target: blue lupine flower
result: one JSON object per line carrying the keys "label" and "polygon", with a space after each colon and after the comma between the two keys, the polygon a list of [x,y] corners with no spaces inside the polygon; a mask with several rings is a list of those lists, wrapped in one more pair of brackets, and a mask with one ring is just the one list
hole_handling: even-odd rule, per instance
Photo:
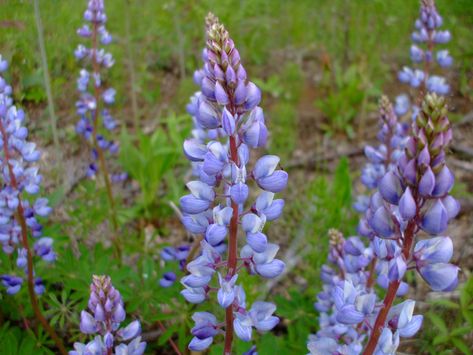
{"label": "blue lupine flower", "polygon": [[[76,127],[76,132],[84,137],[90,144],[93,150],[92,161],[87,171],[87,177],[94,177],[99,170],[99,166],[96,162],[100,155],[107,153],[114,156],[118,151],[118,143],[108,138],[108,132],[112,131],[118,126],[111,114],[109,108],[115,101],[116,90],[105,86],[101,71],[114,65],[113,56],[103,48],[99,48],[100,44],[105,46],[111,43],[112,37],[105,28],[106,18],[103,0],[89,0],[87,8],[84,13],[84,20],[90,23],[84,25],[76,31],[80,37],[91,41],[90,47],[80,44],[74,52],[76,59],[90,64],[91,69],[81,68],[77,82],[77,88],[80,94],[80,98],[76,103],[76,110],[79,117]],[[112,174],[106,178],[113,182],[123,182],[127,177],[126,173]]]}
{"label": "blue lupine flower", "polygon": [[133,321],[123,328],[120,328],[121,323],[125,320],[126,316],[122,299],[119,291],[114,288],[112,284],[109,276],[94,276],[90,289],[91,290],[88,306],[89,311],[82,311],[80,318],[80,328],[81,332],[88,335],[97,334],[95,338],[87,344],[83,344],[78,342],[74,343],[74,349],[68,353],[71,355],[102,354],[108,353],[114,349],[114,355],[142,355],[146,347],[146,343],[141,341],[141,326],[138,320]]}
{"label": "blue lupine flower", "polygon": [[216,318],[213,314],[206,312],[196,312],[192,317],[196,325],[191,329],[191,332],[194,336],[189,345],[189,349],[193,351],[201,351],[206,349],[210,346],[213,341],[214,336],[221,332],[218,327]]}
{"label": "blue lupine flower", "polygon": [[[447,95],[450,89],[444,78],[439,76],[431,76],[432,66],[436,61],[441,68],[448,68],[453,64],[453,60],[446,49],[435,52],[435,44],[444,44],[450,41],[451,36],[449,31],[440,31],[439,28],[443,22],[442,18],[438,13],[435,5],[434,0],[422,0],[421,5],[420,14],[415,23],[415,30],[412,34],[412,39],[416,44],[412,45],[410,49],[411,60],[420,67],[417,69],[412,69],[408,67],[404,67],[398,74],[398,79],[414,88],[421,88],[440,95]],[[402,108],[398,113],[396,102],[396,113],[401,116],[407,113],[404,100]],[[413,117],[416,117],[413,107],[412,109]]]}
{"label": "blue lupine flower", "polygon": [[[311,354],[329,354],[338,353],[361,354],[365,341],[367,353],[386,354],[395,354],[401,337],[413,337],[422,325],[423,316],[413,314],[415,301],[407,300],[390,308],[380,307],[381,302],[373,291],[373,280],[388,291],[389,297],[406,295],[409,286],[402,280],[408,269],[408,260],[434,291],[451,291],[457,286],[459,268],[450,263],[453,252],[453,243],[448,236],[436,236],[445,232],[448,222],[459,213],[459,204],[450,194],[455,179],[445,163],[445,150],[452,138],[451,128],[446,116],[445,99],[434,94],[427,94],[418,118],[413,124],[412,135],[404,140],[403,147],[397,155],[389,155],[387,171],[377,183],[377,191],[372,195],[359,227],[359,232],[370,239],[368,247],[357,237],[344,238],[340,233],[330,231],[329,265],[322,266],[321,278],[324,284],[323,289],[319,294],[315,307],[321,314],[319,319],[320,330],[309,338],[308,347]],[[366,155],[375,163],[382,163],[387,150],[369,148]],[[418,230],[422,230],[434,236],[416,242]],[[249,256],[254,252],[248,247],[246,252]],[[386,319],[385,324],[377,322],[382,319]],[[392,114],[394,123],[397,117]],[[382,133],[378,138],[384,139]]]}
{"label": "blue lupine flower", "polygon": [[181,264],[187,257],[190,249],[190,247],[187,243],[177,247],[165,247],[161,252],[161,257],[166,261],[177,261]]}
{"label": "blue lupine flower", "polygon": [[[383,96],[380,101],[379,109],[380,115],[380,129],[377,136],[381,144],[377,148],[370,146],[365,146],[365,155],[369,161],[362,169],[361,182],[369,189],[376,189],[381,179],[387,172],[395,167],[396,163],[402,152],[407,141],[408,126],[399,122],[396,114],[391,104],[387,98]],[[360,196],[356,204],[355,209],[361,213],[365,212],[368,206],[368,196]],[[407,97],[398,99],[401,101],[406,101]],[[405,106],[405,103],[398,104]],[[402,111],[406,110],[403,106]]]}
{"label": "blue lupine flower", "polygon": [[[455,217],[459,210],[458,203],[449,195],[454,179],[445,162],[445,150],[452,137],[450,125],[446,114],[445,99],[429,93],[425,99],[419,117],[414,123],[412,136],[407,143],[405,152],[399,159],[397,169],[389,172],[379,182],[379,191],[383,201],[381,205],[378,198],[372,199],[366,217],[376,236],[372,241],[373,248],[378,260],[378,283],[386,288],[401,280],[407,269],[406,261],[409,257],[411,250],[405,248],[406,237],[415,240],[417,231],[421,229],[430,234],[437,235],[444,233],[450,220]],[[453,245],[449,237],[439,236],[417,242],[412,255],[417,271],[434,291],[449,291],[455,288],[458,282],[458,267],[449,263],[453,252]],[[422,324],[422,316],[412,316],[414,301],[405,301],[405,310],[400,310],[403,304],[393,307],[391,313],[398,311],[399,315],[389,322],[389,333],[385,327],[378,341],[378,350],[384,353],[393,353],[398,343],[398,336],[408,337],[415,334]],[[400,283],[395,290],[400,293]],[[387,237],[394,240],[382,240]]]}
{"label": "blue lupine flower", "polygon": [[[238,51],[228,33],[215,16],[210,14],[207,18],[207,46],[203,53],[204,68],[194,73],[194,80],[201,90],[193,95],[186,109],[193,119],[194,125],[192,137],[184,142],[183,148],[185,156],[192,162],[193,175],[199,179],[186,184],[191,193],[181,198],[182,223],[190,233],[202,235],[204,239],[201,243],[201,254],[187,265],[188,274],[180,282],[186,287],[181,293],[190,303],[200,303],[208,299],[214,289],[208,285],[217,273],[220,286],[217,290],[217,300],[221,307],[233,311],[232,317],[236,335],[247,342],[251,339],[252,328],[264,331],[272,329],[277,323],[272,315],[275,308],[256,303],[247,313],[242,287],[237,284],[238,270],[243,266],[252,274],[258,274],[269,279],[281,275],[285,263],[275,258],[279,247],[268,242],[263,230],[266,221],[276,220],[281,215],[284,205],[284,200],[274,198],[274,194],[283,190],[287,184],[288,173],[279,168],[279,158],[268,154],[258,159],[253,169],[246,168],[250,160],[250,149],[262,147],[266,144],[268,134],[262,109],[258,106],[262,96],[256,85],[249,81]],[[202,336],[193,333],[194,337],[188,347],[192,350],[203,350],[212,344],[214,334]],[[245,234],[247,243],[241,250],[238,262],[234,241],[227,238],[235,238],[239,224]],[[252,180],[263,190],[253,203],[249,201]],[[229,255],[228,260],[223,259],[222,253],[228,249]],[[218,331],[224,333],[225,327]]]}
{"label": "blue lupine flower", "polygon": [[[36,256],[48,262],[54,261],[56,257],[52,247],[53,239],[42,235],[42,226],[39,221],[43,217],[47,217],[52,211],[46,198],[39,197],[40,185],[42,178],[35,163],[40,159],[40,152],[34,143],[28,141],[28,129],[24,127],[25,119],[25,113],[13,105],[11,86],[6,81],[0,74],[0,146],[2,147],[0,155],[0,169],[2,173],[3,184],[0,193],[0,243],[4,252],[8,254],[16,254],[16,264],[22,274],[28,274],[27,263],[29,249]],[[20,291],[24,276],[16,275],[2,275],[2,283],[6,288],[8,294],[14,294]],[[36,293],[41,295],[44,291],[44,286],[41,278],[35,277],[33,286]],[[25,245],[21,236],[21,232],[31,235],[34,239],[34,247],[30,246],[31,240]],[[6,71],[9,63],[0,56],[0,73]],[[23,218],[28,231],[23,231],[19,219]]]}

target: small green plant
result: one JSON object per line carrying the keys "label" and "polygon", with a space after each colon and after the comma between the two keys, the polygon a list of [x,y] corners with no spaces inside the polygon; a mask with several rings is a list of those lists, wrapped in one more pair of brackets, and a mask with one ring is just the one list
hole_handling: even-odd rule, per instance
{"label": "small green plant", "polygon": [[[427,312],[426,317],[428,320],[426,327],[426,337],[424,345],[426,350],[431,353],[442,354],[455,354],[460,352],[466,355],[471,355],[473,352],[470,346],[473,335],[473,277],[471,274],[467,281],[460,290],[460,302],[456,302],[446,299],[440,299],[431,302],[432,308]],[[453,349],[457,349],[456,353]]]}
{"label": "small green plant", "polygon": [[328,77],[329,83],[326,97],[316,100],[315,105],[321,111],[328,122],[321,126],[329,135],[342,132],[353,138],[355,133],[353,129],[355,121],[367,100],[373,97],[377,94],[377,90],[367,85],[364,79],[365,74],[362,69],[362,66],[352,65],[345,70],[342,69],[340,65],[336,64]]}
{"label": "small green plant", "polygon": [[137,210],[143,210],[146,218],[151,218],[151,209],[153,205],[159,204],[158,198],[162,185],[166,182],[171,191],[177,188],[174,177],[171,173],[175,167],[181,156],[181,143],[188,131],[184,128],[184,122],[190,121],[187,116],[178,116],[171,114],[165,121],[165,125],[164,130],[160,127],[151,134],[139,134],[137,138],[137,143],[135,144],[132,137],[125,131],[122,131],[121,138],[121,146],[120,161],[124,169],[131,177],[137,181],[141,189],[141,195],[139,201],[137,201]]}

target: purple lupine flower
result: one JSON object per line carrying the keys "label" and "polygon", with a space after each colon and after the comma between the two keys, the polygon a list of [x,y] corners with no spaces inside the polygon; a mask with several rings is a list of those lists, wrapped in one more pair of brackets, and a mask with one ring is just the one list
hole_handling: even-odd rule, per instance
{"label": "purple lupine flower", "polygon": [[[201,333],[201,312],[197,312],[196,326],[193,330],[194,337],[189,345],[190,350],[201,351],[210,346],[216,334],[231,331],[228,325],[231,321],[236,335],[246,341],[250,341],[253,328],[263,331],[271,330],[279,320],[272,315],[276,307],[268,303],[257,302],[247,310],[243,288],[237,284],[239,268],[244,267],[251,273],[271,278],[281,275],[285,263],[275,258],[279,247],[269,242],[263,231],[266,222],[278,219],[284,207],[284,200],[274,198],[274,194],[283,190],[287,183],[287,173],[279,168],[279,157],[266,154],[258,159],[253,169],[248,168],[251,150],[266,145],[267,131],[263,111],[258,105],[261,99],[260,89],[247,79],[247,74],[241,62],[240,55],[228,33],[215,16],[209,14],[206,20],[207,32],[207,46],[203,53],[204,68],[194,73],[194,80],[201,90],[193,95],[187,109],[194,122],[192,137],[183,143],[184,154],[192,163],[194,176],[199,179],[186,184],[191,193],[181,198],[182,222],[189,232],[202,236],[201,253],[185,267],[189,273],[181,281],[185,288],[181,293],[190,303],[200,303],[210,298],[210,293],[216,290],[208,285],[213,278],[218,276],[217,300],[221,307],[231,311],[231,317],[226,319],[226,325],[216,328],[217,320],[213,315],[205,315],[205,323],[211,321],[205,332]],[[239,223],[246,237],[246,243],[237,259],[236,240]],[[252,181],[263,190],[254,202],[249,201]],[[228,260],[222,255],[228,248]],[[226,344],[225,348],[229,351],[231,344]]]}
{"label": "purple lupine flower", "polygon": [[[452,134],[446,108],[445,99],[434,94],[428,94],[423,102],[421,111],[413,125],[413,132],[406,145],[405,151],[398,161],[398,168],[386,174],[379,184],[379,191],[383,201],[373,200],[366,215],[375,235],[372,240],[374,252],[378,259],[377,272],[389,294],[399,293],[408,260],[412,258],[416,269],[434,291],[449,291],[455,288],[458,282],[458,267],[449,263],[453,253],[453,245],[449,237],[439,235],[445,232],[448,223],[459,211],[458,203],[449,194],[455,179],[445,163],[445,150],[452,138]],[[396,349],[400,337],[411,337],[421,326],[422,316],[412,316],[414,301],[406,301],[390,309],[382,309],[376,317],[375,329],[384,329],[380,332],[373,332],[367,346],[371,350],[377,349],[383,353],[390,353],[386,349]],[[384,225],[384,215],[368,212],[381,209],[396,226],[388,240],[378,227]],[[416,239],[418,230],[422,230],[435,236],[416,242]],[[388,323],[379,325],[380,314],[388,312]],[[415,246],[411,256],[411,245]]]}
{"label": "purple lupine flower", "polygon": [[[76,59],[84,63],[84,68],[80,70],[79,76],[77,80],[77,87],[80,97],[76,104],[76,110],[79,117],[76,127],[76,132],[83,137],[93,148],[92,160],[87,171],[87,177],[94,177],[100,169],[104,168],[97,160],[103,155],[108,154],[113,155],[117,154],[119,147],[118,143],[111,140],[110,133],[118,126],[109,109],[115,102],[116,89],[107,86],[103,76],[104,70],[113,66],[114,60],[111,54],[99,45],[106,46],[112,42],[112,38],[105,27],[107,18],[105,14],[104,0],[89,0],[87,8],[84,13],[84,19],[87,23],[76,31],[79,36],[90,41],[90,47],[80,44],[74,52]],[[127,177],[123,172],[105,177],[110,181],[116,183],[124,181]],[[89,65],[90,69],[85,66]]]}
{"label": "purple lupine flower", "polygon": [[[28,272],[28,251],[32,258],[38,257],[48,262],[54,261],[56,256],[52,247],[53,239],[42,235],[41,218],[48,216],[52,210],[48,205],[48,200],[39,196],[40,186],[42,178],[36,163],[40,158],[40,152],[34,143],[28,141],[28,131],[25,125],[25,113],[13,104],[11,86],[7,84],[1,73],[7,70],[9,63],[0,56],[0,167],[3,183],[0,193],[0,243],[4,252],[16,258],[16,264],[20,271],[17,275],[2,275],[2,285],[5,286],[8,294],[15,294],[19,291]],[[34,289],[37,294],[41,294],[45,291],[41,278],[37,277],[33,283]],[[29,234],[34,238],[33,244],[27,237],[26,244],[22,237],[22,233]],[[24,219],[27,230],[22,230],[20,219]],[[33,275],[35,270],[31,270]]]}
{"label": "purple lupine flower", "polygon": [[114,354],[119,355],[142,355],[146,347],[146,343],[141,341],[141,326],[138,320],[133,321],[125,327],[120,328],[121,323],[125,320],[126,315],[122,298],[118,290],[113,287],[109,276],[98,276],[94,275],[90,289],[91,293],[88,303],[88,311],[85,310],[81,312],[80,321],[80,328],[81,332],[87,335],[92,335],[96,334],[95,338],[88,343],[84,344],[78,342],[74,343],[74,350],[69,352],[70,355],[95,354],[104,354],[114,350]]}
{"label": "purple lupine flower", "polygon": [[[380,101],[379,107],[380,119],[379,117],[380,127],[377,137],[381,144],[377,148],[370,146],[365,146],[365,155],[369,162],[362,168],[361,181],[366,188],[371,189],[377,188],[378,184],[387,171],[392,170],[396,165],[398,159],[402,152],[407,141],[408,126],[399,122],[396,114],[388,98],[383,96]],[[362,213],[368,208],[368,203],[369,197],[361,195],[354,206],[356,210]]]}
{"label": "purple lupine flower", "polygon": [[368,267],[373,257],[372,247],[366,247],[358,237],[352,237],[345,239],[341,233],[335,230],[329,230],[330,246],[328,261],[330,262],[322,267],[323,290],[317,296],[315,307],[320,313],[319,321],[320,329],[316,334],[310,336],[307,346],[311,354],[322,354],[345,353],[361,354],[363,341],[365,337],[360,330],[366,330],[368,321],[376,306],[376,295],[372,290],[367,288],[366,284],[369,272]]}
{"label": "purple lupine flower", "polygon": [[[170,262],[177,261],[179,265],[179,269],[183,272],[190,249],[190,245],[184,244],[177,247],[166,247],[161,251],[160,256],[164,262]],[[173,272],[169,271],[165,272],[159,282],[160,286],[167,288],[172,286],[175,282],[178,276]]]}
{"label": "purple lupine flower", "polygon": [[[447,50],[439,50],[435,53],[436,44],[443,44],[449,42],[451,38],[450,32],[439,30],[443,23],[442,17],[438,13],[434,0],[420,0],[421,4],[419,17],[415,23],[415,29],[411,36],[414,43],[410,49],[410,56],[412,61],[420,67],[417,69],[412,69],[408,67],[404,67],[398,74],[398,79],[416,89],[422,89],[419,95],[423,95],[427,92],[436,93],[440,95],[446,95],[450,91],[450,87],[446,82],[445,78],[431,74],[433,64],[437,63],[442,68],[448,68],[453,64],[453,60]],[[403,101],[402,109],[397,110],[398,105],[396,103],[396,113],[401,116],[405,115],[408,111],[406,108],[407,102]],[[411,112],[415,120],[417,108],[413,106]],[[418,97],[412,102],[421,101]]]}
{"label": "purple lupine flower", "polygon": [[[359,232],[370,240],[369,247],[356,237],[344,238],[340,234],[331,232],[330,239],[329,265],[322,267],[323,290],[319,294],[315,307],[320,313],[320,330],[309,338],[308,349],[313,354],[353,353],[360,354],[366,343],[365,353],[394,354],[402,337],[413,337],[422,325],[422,316],[413,314],[415,301],[407,300],[392,307],[380,307],[381,303],[374,292],[373,279],[392,297],[406,294],[408,286],[403,280],[407,270],[415,268],[434,291],[451,291],[458,283],[458,267],[450,263],[453,252],[453,243],[448,236],[439,236],[445,232],[448,222],[459,213],[459,205],[450,194],[455,179],[445,163],[445,150],[452,138],[450,126],[446,113],[445,99],[434,94],[427,94],[420,112],[413,126],[411,136],[405,139],[400,153],[388,160],[391,165],[377,183],[378,190],[369,198],[369,205],[360,223]],[[367,154],[373,162],[381,163],[387,150],[367,149]],[[434,236],[416,242],[417,234],[420,229]]]}

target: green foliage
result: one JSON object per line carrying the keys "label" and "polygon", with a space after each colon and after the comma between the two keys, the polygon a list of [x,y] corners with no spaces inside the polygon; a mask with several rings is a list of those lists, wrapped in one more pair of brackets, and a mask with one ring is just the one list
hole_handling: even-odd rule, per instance
{"label": "green foliage", "polygon": [[326,77],[328,87],[328,91],[326,97],[316,100],[315,104],[317,108],[321,110],[325,118],[328,119],[328,123],[323,125],[324,130],[331,135],[332,133],[342,132],[346,133],[349,137],[354,138],[354,133],[353,127],[356,117],[360,119],[359,112],[367,110],[363,106],[367,104],[369,100],[379,94],[379,91],[369,86],[365,79],[365,75],[362,70],[362,66],[352,65],[345,70],[336,64],[332,71]]}
{"label": "green foliage", "polygon": [[10,327],[10,323],[6,323],[0,329],[1,349],[1,353],[5,355],[31,354],[46,355],[55,354],[45,346],[51,345],[51,342],[47,340],[42,330],[36,335],[31,331],[26,332],[26,333],[17,327]]}
{"label": "green foliage", "polygon": [[141,197],[138,206],[138,210],[144,210],[147,218],[151,218],[150,211],[152,205],[161,202],[157,200],[161,185],[166,184],[175,185],[176,183],[173,173],[176,164],[182,156],[182,152],[181,145],[188,132],[182,128],[185,121],[189,121],[188,116],[176,116],[172,114],[166,119],[166,130],[158,128],[151,135],[139,134],[135,145],[131,136],[123,129],[121,136],[121,143],[120,162],[122,167],[129,175],[139,183],[141,190]]}
{"label": "green foliage", "polygon": [[304,83],[303,74],[298,66],[294,63],[288,63],[282,68],[281,72],[270,76],[267,80],[254,79],[255,83],[260,87],[263,93],[268,94],[275,100],[275,104],[270,106],[265,111],[266,122],[270,133],[269,143],[270,151],[282,157],[282,161],[287,161],[291,156],[296,147],[297,135],[297,122],[298,114],[295,107],[300,97]]}
{"label": "green foliage", "polygon": [[[115,42],[110,47],[117,63],[105,79],[117,89],[116,113],[126,128],[130,120],[130,82],[126,44],[132,45],[140,117],[149,118],[164,115],[164,119],[145,121],[142,126],[156,126],[152,133],[131,134],[124,130],[119,138],[121,145],[120,163],[140,188],[138,197],[132,182],[116,195],[119,215],[119,235],[125,253],[120,263],[110,248],[109,207],[101,179],[80,181],[69,194],[59,187],[50,196],[56,211],[52,225],[45,225],[45,234],[54,238],[58,259],[55,265],[38,264],[36,272],[45,279],[47,292],[40,299],[48,319],[70,346],[76,340],[86,340],[78,331],[78,315],[86,306],[92,274],[109,274],[124,298],[129,320],[140,318],[144,331],[157,331],[160,323],[167,329],[148,345],[148,353],[167,353],[171,337],[184,352],[190,337],[192,306],[182,300],[179,283],[165,290],[157,284],[164,271],[180,272],[176,264],[163,266],[158,254],[162,245],[184,241],[185,235],[166,205],[181,195],[189,163],[182,163],[182,140],[189,135],[191,119],[182,112],[195,88],[190,73],[201,65],[200,54],[204,45],[203,20],[209,9],[218,15],[232,34],[249,76],[262,88],[266,118],[270,134],[270,152],[280,155],[283,167],[298,146],[298,123],[299,99],[307,94],[303,91],[308,84],[316,90],[316,106],[326,118],[323,128],[328,135],[343,133],[351,137],[372,107],[372,101],[392,69],[408,63],[409,34],[418,10],[418,2],[403,0],[397,7],[384,0],[297,0],[190,0],[117,0],[107,2],[108,25]],[[282,242],[281,254],[295,245],[297,264],[282,281],[268,292],[255,277],[242,274],[239,281],[247,286],[248,303],[267,297],[276,303],[281,322],[272,334],[254,334],[260,355],[306,353],[307,334],[316,331],[317,315],[313,308],[314,295],[320,290],[320,265],[326,261],[328,228],[337,228],[348,236],[355,231],[357,216],[351,209],[351,179],[347,160],[342,158],[334,174],[319,173],[315,179],[305,175],[289,187],[296,190],[296,197],[289,196],[283,219],[274,225],[283,236],[273,235]],[[32,3],[27,1],[8,1],[1,6],[0,23],[2,38],[0,50],[12,63],[8,79],[14,86],[15,100],[28,108],[33,125],[49,132],[42,118],[46,100],[37,45]],[[73,126],[76,77],[79,68],[72,53],[80,39],[74,34],[81,21],[85,1],[56,1],[40,2],[55,101],[58,108],[64,142],[79,144]],[[443,299],[434,302],[426,316],[424,336],[420,346],[424,353],[438,354],[471,353],[473,321],[473,283],[471,275],[460,293],[460,303]],[[52,354],[53,344],[47,335],[31,320],[31,330],[25,329],[24,320],[34,319],[25,288],[13,298],[0,292],[0,310],[5,320],[0,329],[0,354]],[[473,98],[471,75],[473,9],[468,0],[437,0],[437,4],[455,40],[448,46],[455,59],[460,93],[469,103]],[[15,270],[15,258],[0,253],[0,275]],[[235,352],[239,354],[249,349],[249,344],[236,339]],[[200,309],[218,313],[221,320],[223,313],[218,305],[207,304]],[[124,25],[127,16],[131,24],[130,43],[126,43]],[[36,141],[48,140],[48,136],[34,128],[31,132]],[[468,185],[456,184],[454,194],[466,196]],[[222,354],[220,335],[210,353]],[[45,180],[51,180],[50,163],[46,158]],[[329,164],[321,163],[324,172]],[[150,225],[157,227],[148,233]]]}
{"label": "green foliage", "polygon": [[[436,300],[431,302],[433,308],[427,312],[426,316],[428,321],[424,325],[426,329],[424,332],[426,338],[423,344],[424,348],[430,353],[447,354],[461,353],[467,355],[473,354],[473,352],[470,346],[473,333],[473,278],[471,274],[467,281],[460,289],[460,303],[445,299]],[[453,352],[454,348],[458,352]]]}

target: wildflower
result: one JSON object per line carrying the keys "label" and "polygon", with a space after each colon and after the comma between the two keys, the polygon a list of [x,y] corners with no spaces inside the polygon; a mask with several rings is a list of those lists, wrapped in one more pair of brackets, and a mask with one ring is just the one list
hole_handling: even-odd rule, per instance
{"label": "wildflower", "polygon": [[[280,218],[284,205],[284,200],[274,199],[274,194],[283,190],[287,183],[287,173],[279,168],[279,158],[269,154],[258,159],[253,169],[248,168],[251,150],[266,145],[267,133],[263,111],[258,105],[261,99],[260,89],[247,79],[247,74],[241,62],[240,55],[228,33],[215,16],[209,14],[207,18],[207,46],[203,53],[204,68],[193,75],[201,90],[192,97],[187,109],[194,122],[192,137],[184,142],[184,153],[193,165],[193,175],[199,179],[186,184],[191,193],[181,198],[182,222],[189,232],[202,235],[204,239],[201,244],[202,252],[186,266],[189,273],[181,281],[185,288],[181,293],[189,302],[200,303],[208,299],[213,290],[208,284],[217,273],[220,287],[216,290],[218,303],[227,310],[225,326],[204,336],[195,335],[189,346],[191,350],[202,350],[210,346],[216,333],[226,333],[225,351],[231,352],[231,332],[235,331],[236,335],[246,341],[250,341],[252,328],[264,331],[272,329],[277,323],[272,315],[276,307],[257,303],[247,312],[244,303],[244,290],[237,283],[239,269],[244,266],[251,274],[259,274],[264,277],[275,277],[283,271],[285,263],[275,258],[278,247],[268,242],[263,230],[265,222]],[[241,261],[237,260],[238,251],[236,243],[239,223],[246,236],[246,244],[241,251]],[[249,202],[251,181],[263,190],[254,202]],[[222,253],[227,249],[224,244],[228,244],[228,258],[224,260]],[[212,317],[212,325],[217,321]],[[196,320],[196,329],[200,320]],[[244,213],[246,207],[249,211]]]}
{"label": "wildflower", "polygon": [[[8,67],[8,62],[0,56],[0,142],[1,147],[0,160],[0,167],[4,183],[0,192],[0,243],[4,252],[10,255],[16,255],[16,264],[20,271],[17,275],[2,275],[2,283],[6,288],[8,294],[15,294],[20,291],[23,281],[22,273],[34,275],[34,270],[28,270],[28,260],[30,256],[33,262],[37,257],[47,262],[52,262],[57,258],[53,250],[53,239],[43,236],[40,220],[50,214],[52,210],[48,205],[48,199],[39,196],[40,186],[42,178],[35,163],[39,160],[41,155],[35,144],[28,141],[28,129],[24,126],[25,120],[25,113],[14,105],[11,97],[12,89],[1,75]],[[45,291],[41,278],[34,278],[34,289],[38,295]],[[32,249],[27,234],[31,235],[34,240]]]}
{"label": "wildflower", "polygon": [[83,344],[78,342],[74,343],[74,349],[68,353],[71,355],[79,355],[91,353],[96,354],[108,353],[114,350],[116,355],[126,354],[135,355],[140,355],[144,353],[146,347],[146,343],[141,341],[140,335],[141,331],[140,321],[136,320],[128,324],[126,327],[120,328],[121,323],[125,320],[126,316],[122,298],[118,290],[113,287],[109,276],[94,276],[90,288],[91,293],[88,303],[88,311],[85,310],[81,312],[80,321],[80,329],[82,333],[89,335],[97,334],[93,340],[86,344]]}
{"label": "wildflower", "polygon": [[[435,93],[439,95],[447,95],[450,90],[450,88],[443,77],[431,74],[433,65],[437,62],[440,68],[449,68],[453,63],[453,59],[449,54],[448,50],[440,50],[436,51],[436,45],[448,43],[452,37],[448,30],[442,31],[438,29],[443,25],[443,20],[438,12],[434,0],[421,0],[421,4],[419,17],[415,23],[415,29],[411,37],[414,43],[410,49],[410,56],[412,61],[420,67],[414,68],[404,67],[398,74],[398,79],[416,89],[421,89],[419,96],[413,103],[412,107],[412,117],[415,119],[418,108],[415,103],[422,101],[422,96],[426,92]],[[395,112],[401,116],[405,115],[408,111],[409,105],[406,100],[402,99],[403,105]]]}

